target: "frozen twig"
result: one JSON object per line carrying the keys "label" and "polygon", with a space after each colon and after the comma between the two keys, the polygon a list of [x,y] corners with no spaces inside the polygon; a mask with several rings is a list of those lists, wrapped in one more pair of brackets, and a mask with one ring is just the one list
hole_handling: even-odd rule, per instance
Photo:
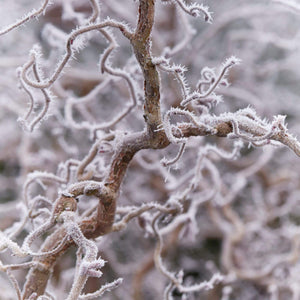
{"label": "frozen twig", "polygon": [[48,6],[50,5],[51,1],[49,0],[45,0],[39,9],[34,9],[29,13],[19,20],[16,21],[16,22],[1,29],[0,30],[0,36],[5,34],[14,29],[19,27],[25,23],[33,19],[38,17],[39,15],[44,14]]}
{"label": "frozen twig", "polygon": [[158,240],[154,255],[155,264],[159,271],[169,279],[179,291],[183,293],[198,292],[204,290],[208,290],[213,288],[217,284],[223,280],[223,276],[219,274],[214,274],[209,281],[205,281],[201,283],[188,286],[184,286],[182,283],[183,276],[183,272],[181,270],[177,275],[167,270],[162,261],[161,253],[163,245],[163,241],[158,228],[158,223],[157,225],[159,219],[160,213],[153,219],[153,230]]}
{"label": "frozen twig", "polygon": [[102,296],[105,292],[108,292],[116,288],[120,285],[122,284],[123,280],[124,279],[120,278],[113,281],[114,282],[107,283],[104,285],[97,291],[96,292],[83,295],[80,295],[79,298],[81,300],[87,300],[94,299],[94,298]]}
{"label": "frozen twig", "polygon": [[179,211],[180,211],[181,207],[180,207],[177,202],[177,208],[176,206],[172,207],[163,206],[156,203],[146,203],[148,204],[144,204],[140,207],[133,208],[130,212],[129,212],[118,222],[114,224],[112,230],[115,231],[119,231],[125,228],[126,227],[128,222],[134,218],[152,209],[155,209],[161,212],[170,213],[175,213]]}
{"label": "frozen twig", "polygon": [[102,29],[106,27],[112,27],[119,28],[122,33],[128,38],[130,38],[132,33],[130,31],[127,26],[122,23],[109,19],[108,20],[101,22],[97,24],[91,24],[82,26],[75,30],[68,36],[66,44],[66,52],[57,66],[55,70],[51,76],[47,79],[40,82],[29,79],[27,75],[27,71],[36,63],[39,68],[39,63],[38,58],[34,52],[32,53],[29,62],[25,63],[22,69],[21,75],[22,79],[26,84],[35,88],[45,89],[50,87],[57,79],[70,59],[75,53],[76,49],[72,46],[76,39],[83,34],[91,31],[96,30]]}
{"label": "frozen twig", "polygon": [[162,159],[161,162],[164,167],[166,167],[174,164],[180,159],[184,152],[186,144],[184,143],[183,142],[180,146],[180,148],[175,158],[174,158],[170,160],[165,159],[167,158]]}
{"label": "frozen twig", "polygon": [[[201,14],[204,15],[204,18],[206,22],[211,23],[212,21],[212,16],[208,9],[208,7],[203,5],[204,4],[191,3],[193,4],[188,5],[183,1],[185,0],[172,0],[172,2],[174,2],[186,13],[194,17],[199,17]],[[164,1],[166,0],[162,0]]]}
{"label": "frozen twig", "polygon": [[201,88],[201,84],[205,83],[209,83],[210,84],[208,89],[203,93],[199,93],[198,97],[194,97],[190,99],[184,99],[181,103],[182,106],[185,106],[190,102],[194,100],[199,100],[207,98],[218,86],[227,74],[228,70],[235,65],[239,64],[240,60],[233,56],[229,58],[223,63],[222,69],[219,75],[217,77],[213,74],[210,75],[209,81],[206,79],[204,73],[203,74],[204,78],[208,81],[198,83],[198,87]]}

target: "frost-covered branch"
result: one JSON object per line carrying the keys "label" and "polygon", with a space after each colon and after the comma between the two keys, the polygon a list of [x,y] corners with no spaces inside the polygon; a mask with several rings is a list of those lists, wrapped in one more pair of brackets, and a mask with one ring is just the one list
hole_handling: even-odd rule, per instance
{"label": "frost-covered branch", "polygon": [[[299,131],[296,79],[299,73],[297,48],[300,22],[295,14],[283,9],[283,5],[297,11],[297,2],[279,1],[249,3],[245,0],[212,2],[215,22],[209,8],[200,2],[173,0],[167,1],[65,0],[53,2],[44,1],[39,8],[1,30],[1,66],[0,133],[0,270],[4,274],[0,278],[3,299],[69,299],[95,299],[104,296],[126,300],[186,298],[190,297],[227,300],[233,298],[286,297],[295,300],[299,295],[299,171],[300,142],[295,137]],[[4,24],[9,24],[9,10],[15,13],[25,5],[4,0],[0,14]],[[240,62],[237,55],[243,59],[243,65],[236,67]],[[18,115],[21,126],[16,125]],[[38,19],[29,25],[31,18]]]}

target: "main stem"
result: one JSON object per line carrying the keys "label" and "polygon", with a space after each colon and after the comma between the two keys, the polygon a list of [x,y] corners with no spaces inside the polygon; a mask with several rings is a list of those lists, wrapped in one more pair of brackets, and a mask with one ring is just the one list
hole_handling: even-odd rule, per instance
{"label": "main stem", "polygon": [[[144,116],[147,128],[142,132],[131,134],[125,138],[114,154],[108,174],[104,181],[105,188],[105,193],[100,192],[97,210],[88,220],[83,220],[80,226],[83,233],[87,238],[92,238],[109,233],[113,224],[115,215],[116,203],[120,187],[129,164],[136,152],[142,149],[157,149],[166,147],[169,143],[168,139],[163,131],[157,131],[158,126],[161,125],[160,100],[160,85],[159,76],[155,65],[153,64],[150,49],[150,36],[154,22],[155,4],[155,0],[140,0],[139,5],[139,17],[137,27],[135,32],[131,39],[131,43],[135,54],[144,75],[144,94],[145,98],[144,111]],[[44,294],[47,284],[53,268],[57,260],[73,243],[69,242],[65,246],[58,254],[46,257],[34,259],[39,264],[29,271],[23,291],[23,299],[28,299],[34,292],[38,296]],[[64,228],[59,228],[47,239],[42,247],[42,251],[48,251],[55,248],[64,236],[65,232]]]}

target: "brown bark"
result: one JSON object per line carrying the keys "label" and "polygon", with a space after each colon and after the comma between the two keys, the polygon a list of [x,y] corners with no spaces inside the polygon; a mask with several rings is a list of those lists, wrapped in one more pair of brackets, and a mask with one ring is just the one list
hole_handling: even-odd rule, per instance
{"label": "brown bark", "polygon": [[[155,66],[152,61],[150,50],[150,36],[154,22],[155,1],[151,0],[140,0],[139,11],[139,18],[135,34],[131,37],[131,42],[134,52],[144,74],[144,88],[145,96],[144,115],[147,126],[147,130],[142,132],[132,134],[124,138],[123,142],[116,151],[113,157],[108,175],[104,182],[105,187],[100,191],[97,212],[92,215],[89,219],[83,221],[80,225],[82,231],[86,237],[92,238],[109,233],[113,223],[115,214],[116,202],[118,195],[119,189],[129,164],[136,152],[142,149],[152,148],[154,149],[163,148],[170,144],[163,131],[156,131],[157,127],[161,124],[160,101],[160,85],[159,76]],[[63,254],[73,243],[69,241],[60,252],[54,255],[43,258],[35,259],[40,264],[30,270],[24,288],[23,299],[27,299],[32,293],[36,292],[38,296],[44,293],[50,275],[57,258]],[[59,228],[46,240],[41,251],[48,251],[55,248],[66,234],[64,228]]]}

